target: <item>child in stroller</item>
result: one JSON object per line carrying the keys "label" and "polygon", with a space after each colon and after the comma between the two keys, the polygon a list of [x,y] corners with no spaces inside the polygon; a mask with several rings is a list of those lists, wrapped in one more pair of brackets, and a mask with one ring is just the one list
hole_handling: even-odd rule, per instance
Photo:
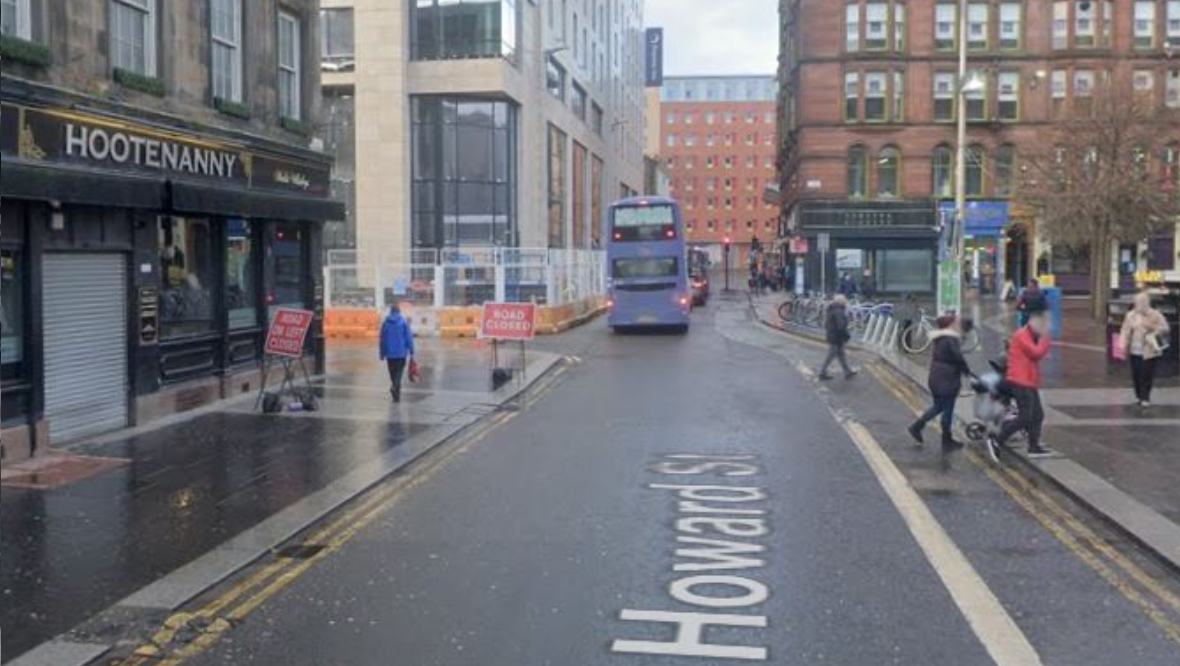
{"label": "child in stroller", "polygon": [[[1013,395],[1008,388],[1004,377],[1006,373],[1006,359],[1002,358],[989,361],[992,371],[983,374],[972,381],[971,387],[975,395],[973,411],[976,420],[967,426],[966,435],[974,442],[994,441],[1005,423],[1016,417]],[[988,445],[986,449],[993,462],[999,463],[997,448]]]}

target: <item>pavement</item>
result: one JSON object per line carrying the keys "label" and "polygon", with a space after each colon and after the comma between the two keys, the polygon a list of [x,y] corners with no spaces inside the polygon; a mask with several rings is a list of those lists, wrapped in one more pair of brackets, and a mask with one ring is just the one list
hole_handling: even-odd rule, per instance
{"label": "pavement", "polygon": [[[1088,300],[1066,299],[1061,330],[1049,356],[1042,364],[1044,387],[1041,394],[1046,410],[1044,441],[1060,455],[1030,464],[1144,541],[1180,569],[1180,378],[1160,378],[1153,394],[1153,407],[1145,410],[1135,404],[1126,367],[1107,365],[1104,346],[1105,329],[1088,318]],[[1012,305],[990,300],[973,302],[967,308],[981,325],[981,349],[969,356],[969,361],[977,370],[986,369],[986,359],[998,357],[1015,323]],[[919,386],[925,387],[929,355],[909,356],[896,352],[883,355]],[[762,296],[752,301],[760,319],[770,325],[816,336],[820,333],[781,321],[775,309],[781,298]],[[961,398],[955,414],[966,423],[972,411],[972,398]]]}
{"label": "pavement", "polygon": [[[0,473],[0,516],[4,538],[0,550],[0,581],[4,601],[0,614],[4,637],[0,659],[6,662],[41,644],[29,662],[66,664],[72,655],[100,654],[131,618],[152,617],[172,610],[436,445],[496,411],[560,360],[554,353],[532,352],[525,372],[496,392],[491,389],[487,348],[477,341],[424,340],[419,343],[423,381],[406,385],[401,405],[391,403],[386,372],[370,345],[332,347],[325,376],[313,379],[321,409],[266,416],[254,410],[254,395],[228,401],[145,427],[83,442],[45,457],[6,467]],[[103,615],[116,618],[97,635],[62,637],[73,627]]]}

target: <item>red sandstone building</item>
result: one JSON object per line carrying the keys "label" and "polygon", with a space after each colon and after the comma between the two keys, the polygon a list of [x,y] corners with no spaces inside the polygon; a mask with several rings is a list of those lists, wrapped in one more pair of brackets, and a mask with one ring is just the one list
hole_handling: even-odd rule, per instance
{"label": "red sandstone building", "polygon": [[[820,259],[815,242],[825,233],[831,248],[824,258],[829,289],[839,272],[870,270],[882,291],[934,291],[938,217],[953,210],[959,2],[945,0],[781,0],[780,166],[788,233],[811,240],[805,260],[807,288],[817,287]],[[996,292],[1006,279],[1017,283],[1037,273],[1053,273],[1066,291],[1087,289],[1088,259],[1038,240],[1035,218],[1009,205],[1020,163],[1020,147],[1071,106],[1086,104],[1106,75],[1164,107],[1180,109],[1180,2],[1159,0],[971,0],[967,6],[968,67],[985,81],[985,91],[967,95],[968,145],[966,174],[968,255],[973,285],[985,292]],[[1175,234],[1118,248],[1120,268],[1126,280],[1138,268],[1176,272]],[[1162,167],[1180,156],[1178,136],[1163,137],[1150,153]]]}
{"label": "red sandstone building", "polygon": [[668,168],[670,194],[682,204],[689,242],[708,248],[716,260],[721,260],[721,245],[727,237],[733,244],[732,262],[744,262],[751,240],[756,237],[766,245],[778,235],[779,208],[763,203],[763,189],[777,183],[775,165],[776,145],[776,98],[779,86],[773,76],[699,76],[695,77],[665,77],[661,91],[660,114],[660,155]]}

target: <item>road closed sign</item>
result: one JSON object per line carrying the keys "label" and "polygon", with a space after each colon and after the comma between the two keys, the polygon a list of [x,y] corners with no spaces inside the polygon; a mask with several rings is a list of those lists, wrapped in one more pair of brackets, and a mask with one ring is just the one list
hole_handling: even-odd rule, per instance
{"label": "road closed sign", "polygon": [[304,342],[313,318],[313,311],[285,308],[278,308],[272,320],[265,343],[265,353],[274,355],[299,358],[303,355]]}
{"label": "road closed sign", "polygon": [[484,303],[482,311],[480,334],[480,338],[502,340],[530,340],[534,338],[536,308],[534,304],[528,303]]}

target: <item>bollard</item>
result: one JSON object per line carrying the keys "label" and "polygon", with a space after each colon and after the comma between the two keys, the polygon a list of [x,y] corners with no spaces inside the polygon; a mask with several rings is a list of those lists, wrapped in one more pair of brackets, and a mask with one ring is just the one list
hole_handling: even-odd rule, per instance
{"label": "bollard", "polygon": [[888,336],[883,345],[886,350],[891,350],[895,349],[897,345],[901,327],[900,322],[892,318],[891,321],[892,325]]}
{"label": "bollard", "polygon": [[873,312],[870,316],[863,338],[862,338],[865,343],[871,345],[873,342],[879,323],[879,318],[877,314]]}

